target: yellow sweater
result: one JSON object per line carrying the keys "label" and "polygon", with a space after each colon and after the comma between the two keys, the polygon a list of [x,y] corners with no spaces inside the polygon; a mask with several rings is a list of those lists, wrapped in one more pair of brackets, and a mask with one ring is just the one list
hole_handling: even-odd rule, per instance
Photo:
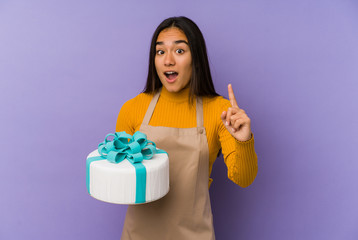
{"label": "yellow sweater", "polygon": [[[254,149],[254,137],[245,142],[239,142],[229,133],[223,124],[220,117],[222,112],[227,110],[231,105],[229,101],[221,96],[212,98],[203,97],[203,103],[204,125],[207,135],[209,151],[209,176],[211,173],[213,164],[217,157],[219,151],[221,148],[228,171],[228,178],[241,187],[248,187],[254,180],[257,173],[257,156]],[[155,126],[160,126],[180,128],[189,128],[196,127],[196,102],[194,101],[194,106],[190,107],[188,100],[189,88],[184,89],[178,93],[169,93],[164,86],[159,98],[151,119],[148,125]],[[127,102],[121,108],[117,121],[116,128],[116,132],[124,131],[132,135],[139,130],[153,94],[148,94],[142,93]],[[209,187],[212,181],[209,177]]]}

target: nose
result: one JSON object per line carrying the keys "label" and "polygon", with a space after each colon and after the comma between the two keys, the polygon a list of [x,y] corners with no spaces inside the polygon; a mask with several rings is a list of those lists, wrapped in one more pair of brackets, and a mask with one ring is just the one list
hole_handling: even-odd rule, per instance
{"label": "nose", "polygon": [[171,66],[175,65],[175,60],[173,54],[169,52],[169,54],[168,52],[165,56],[164,63],[165,66]]}

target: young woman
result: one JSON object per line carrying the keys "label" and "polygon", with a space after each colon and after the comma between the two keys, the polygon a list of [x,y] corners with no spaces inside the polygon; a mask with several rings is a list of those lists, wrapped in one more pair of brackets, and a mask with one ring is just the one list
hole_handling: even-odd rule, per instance
{"label": "young woman", "polygon": [[257,173],[257,158],[254,148],[254,141],[250,126],[250,119],[237,103],[230,83],[228,89],[230,101],[218,95],[215,91],[210,72],[205,43],[202,33],[194,22],[186,17],[173,17],[165,20],[159,25],[153,35],[150,50],[148,78],[143,93],[128,101],[122,107],[118,117],[116,131],[125,131],[130,134],[139,131],[147,134],[148,138],[156,143],[157,147],[168,152],[170,165],[170,191],[164,198],[151,203],[128,207],[122,234],[122,240],[133,239],[137,240],[166,239],[206,239],[210,240],[215,239],[210,201],[208,188],[213,180],[209,177],[215,160],[221,149],[228,169],[228,178],[242,187],[248,187],[254,180]]}

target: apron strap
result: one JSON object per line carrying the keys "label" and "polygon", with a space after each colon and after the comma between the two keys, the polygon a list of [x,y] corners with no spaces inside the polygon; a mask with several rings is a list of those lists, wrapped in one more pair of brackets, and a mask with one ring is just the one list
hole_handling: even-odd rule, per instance
{"label": "apron strap", "polygon": [[154,109],[158,100],[160,93],[162,89],[161,87],[158,91],[153,97],[149,105],[145,115],[143,119],[143,120],[142,124],[147,125],[149,125],[149,122],[151,118],[152,114],[154,111]]}
{"label": "apron strap", "polygon": [[205,126],[203,124],[203,108],[202,97],[196,97],[196,115],[197,123],[197,127],[201,127]]}
{"label": "apron strap", "polygon": [[[160,95],[162,88],[160,88],[156,94],[153,97],[149,105],[146,113],[143,119],[143,120],[142,124],[147,125],[148,125],[154,111],[155,107]],[[200,97],[196,97],[196,111],[197,127],[203,127],[203,107],[202,98]]]}

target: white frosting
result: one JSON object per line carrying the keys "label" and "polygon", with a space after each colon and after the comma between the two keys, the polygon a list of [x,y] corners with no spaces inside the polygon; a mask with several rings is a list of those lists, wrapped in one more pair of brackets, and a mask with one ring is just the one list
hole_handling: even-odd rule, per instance
{"label": "white frosting", "polygon": [[[100,160],[94,161],[90,164],[90,193],[92,197],[107,202],[121,204],[135,204],[136,188],[136,175],[134,166],[129,161],[125,160],[117,164],[111,163],[106,160]],[[150,202],[159,199],[167,194],[169,190],[169,162],[168,155],[164,153],[165,154],[155,154],[151,160],[143,160],[142,163],[145,166],[147,174],[146,181],[146,202]],[[100,156],[97,149],[89,154],[87,158],[91,157]]]}

